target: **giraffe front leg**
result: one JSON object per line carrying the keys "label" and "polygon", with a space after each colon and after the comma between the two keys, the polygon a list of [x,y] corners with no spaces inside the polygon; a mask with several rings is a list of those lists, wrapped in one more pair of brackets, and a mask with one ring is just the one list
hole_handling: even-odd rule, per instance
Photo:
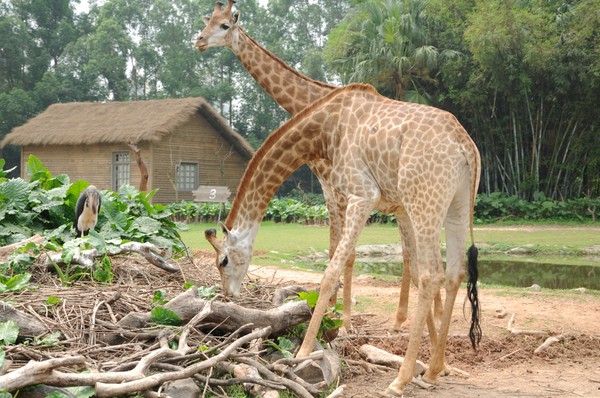
{"label": "giraffe front leg", "polygon": [[405,213],[401,212],[396,212],[395,214],[401,236],[403,264],[403,270],[401,283],[400,296],[393,328],[395,330],[400,330],[408,317],[408,304],[411,280],[411,262],[415,260],[413,257],[414,253],[414,237],[412,233],[412,227]]}
{"label": "giraffe front leg", "polygon": [[355,249],[352,247],[350,257],[346,261],[344,267],[343,297],[343,327],[345,331],[349,332],[352,325],[351,319],[352,297],[352,281],[353,267],[355,259]]}
{"label": "giraffe front leg", "polygon": [[315,307],[307,330],[305,334],[303,342],[296,356],[300,358],[306,357],[312,352],[317,339],[318,332],[329,303],[330,297],[334,294],[336,285],[340,275],[339,267],[332,263],[326,270],[321,282],[319,297]]}
{"label": "giraffe front leg", "polygon": [[396,313],[395,320],[393,327],[394,330],[400,330],[403,324],[406,320],[408,316],[408,305],[410,286],[411,279],[410,274],[410,264],[408,259],[408,255],[404,255],[404,249],[403,252],[403,271],[401,283],[400,297]]}
{"label": "giraffe front leg", "polygon": [[[353,195],[349,200],[346,212],[343,234],[329,265],[325,271],[321,284],[319,298],[315,307],[307,330],[302,344],[297,355],[300,358],[307,356],[311,353],[315,343],[321,322],[327,309],[327,304],[333,293],[335,285],[338,282],[343,266],[345,270],[346,264],[353,263],[354,251],[354,246],[363,227],[369,215],[373,208],[373,201]],[[349,285],[351,284],[351,276],[345,273],[345,277]],[[349,299],[351,294],[345,294],[345,299]],[[345,293],[349,286],[344,286]],[[348,318],[351,315],[347,313]]]}

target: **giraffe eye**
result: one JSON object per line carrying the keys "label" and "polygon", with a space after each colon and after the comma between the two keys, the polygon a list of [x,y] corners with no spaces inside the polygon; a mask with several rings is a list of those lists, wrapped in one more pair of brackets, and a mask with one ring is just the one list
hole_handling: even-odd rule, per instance
{"label": "giraffe eye", "polygon": [[225,256],[222,261],[221,261],[219,265],[223,267],[227,266],[228,262],[228,258],[229,257]]}
{"label": "giraffe eye", "polygon": [[225,23],[224,22],[221,26],[222,29],[224,30],[228,30],[230,27],[230,25]]}

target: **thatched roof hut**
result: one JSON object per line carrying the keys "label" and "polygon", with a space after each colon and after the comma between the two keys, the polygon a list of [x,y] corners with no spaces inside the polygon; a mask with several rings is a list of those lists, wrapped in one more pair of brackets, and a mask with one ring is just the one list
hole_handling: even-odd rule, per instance
{"label": "thatched roof hut", "polygon": [[[160,188],[156,198],[162,202],[180,199],[192,199],[191,193],[175,192],[172,185],[177,185],[177,167],[182,163],[198,163],[198,185],[227,185],[234,193],[247,161],[253,155],[253,149],[248,142],[231,128],[223,117],[201,97],[192,98],[100,103],[69,103],[52,105],[44,112],[15,129],[2,140],[0,147],[8,145],[18,145],[22,147],[22,167],[31,153],[38,156],[53,173],[67,173],[72,179],[85,179],[106,189],[115,188],[114,167],[111,174],[110,159],[114,152],[129,152],[128,143],[137,144],[142,151],[142,158],[150,170],[150,188]],[[136,167],[131,167],[130,183],[136,186]],[[99,166],[106,166],[104,173],[98,173]]]}

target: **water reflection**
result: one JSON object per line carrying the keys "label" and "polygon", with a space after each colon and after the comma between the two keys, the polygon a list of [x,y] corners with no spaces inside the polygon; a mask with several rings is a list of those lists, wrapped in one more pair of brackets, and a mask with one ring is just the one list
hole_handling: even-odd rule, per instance
{"label": "water reflection", "polygon": [[537,284],[544,288],[559,289],[570,289],[583,287],[589,289],[600,290],[600,267],[590,266],[581,266],[535,263],[488,260],[483,259],[479,261],[479,274],[481,282],[485,283],[526,287]]}
{"label": "water reflection", "polygon": [[[527,287],[536,284],[544,288],[557,289],[571,289],[583,287],[589,289],[600,290],[600,267],[594,266],[580,266],[498,260],[479,259],[479,279],[482,283],[522,287]],[[370,273],[402,276],[403,263],[395,262],[366,262],[356,261],[355,268],[358,273]]]}

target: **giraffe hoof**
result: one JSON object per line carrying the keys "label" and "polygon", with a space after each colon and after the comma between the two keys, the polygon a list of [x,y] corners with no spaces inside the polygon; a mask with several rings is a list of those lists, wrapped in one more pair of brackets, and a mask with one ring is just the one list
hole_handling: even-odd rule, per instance
{"label": "giraffe hoof", "polygon": [[401,392],[399,393],[394,390],[391,389],[391,387],[388,387],[385,392],[384,397],[401,398],[403,397],[403,392]]}
{"label": "giraffe hoof", "polygon": [[[422,382],[427,386],[421,386],[426,389],[433,387],[433,386],[438,384],[437,377],[437,375],[433,375],[431,374],[427,371],[422,377]],[[421,384],[415,383],[419,385]]]}

